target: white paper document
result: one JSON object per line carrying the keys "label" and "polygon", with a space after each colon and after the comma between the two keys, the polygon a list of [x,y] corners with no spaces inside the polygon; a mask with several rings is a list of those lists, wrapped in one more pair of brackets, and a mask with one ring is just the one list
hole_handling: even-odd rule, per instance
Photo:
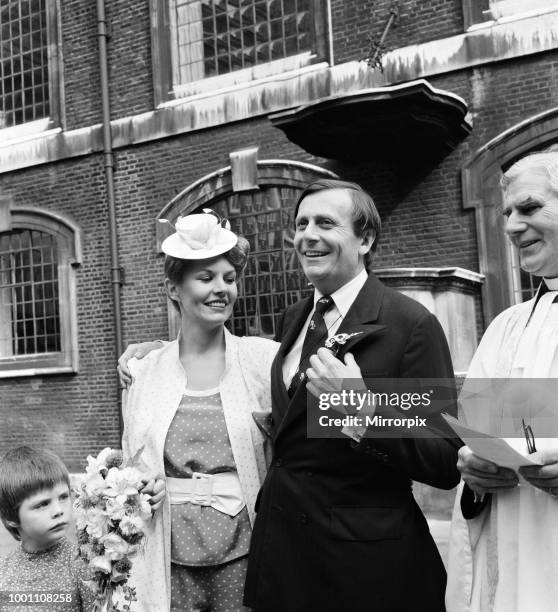
{"label": "white paper document", "polygon": [[444,419],[457,435],[475,454],[484,459],[492,462],[499,466],[510,468],[516,472],[520,466],[539,465],[543,465],[539,460],[532,459],[528,456],[524,456],[511,447],[505,440],[477,431],[468,427],[450,415],[442,414]]}

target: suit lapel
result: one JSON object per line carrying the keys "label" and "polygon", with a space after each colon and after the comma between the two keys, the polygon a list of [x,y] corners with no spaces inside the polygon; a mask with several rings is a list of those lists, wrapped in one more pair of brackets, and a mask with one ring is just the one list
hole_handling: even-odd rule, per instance
{"label": "suit lapel", "polygon": [[377,279],[373,273],[370,273],[366,282],[357,296],[343,320],[339,328],[337,333],[348,333],[351,328],[364,324],[375,322],[378,318],[385,290],[383,284]]}
{"label": "suit lapel", "polygon": [[[289,398],[282,378],[282,366],[285,355],[297,336],[312,307],[313,299],[307,298],[293,307],[301,306],[297,311],[297,316],[291,318],[292,324],[286,321],[287,331],[274,363],[272,379],[272,388],[280,383],[283,393],[274,395],[274,413],[278,407],[281,413],[279,419],[274,415],[276,427],[276,440],[298,416],[306,414],[307,395],[305,385],[299,386],[292,398]],[[385,290],[382,284],[371,272],[366,282],[353,303],[338,330],[336,335],[342,333],[359,333],[347,341],[340,351],[340,356],[351,349],[361,341],[385,330],[385,326],[373,324],[378,318]]]}

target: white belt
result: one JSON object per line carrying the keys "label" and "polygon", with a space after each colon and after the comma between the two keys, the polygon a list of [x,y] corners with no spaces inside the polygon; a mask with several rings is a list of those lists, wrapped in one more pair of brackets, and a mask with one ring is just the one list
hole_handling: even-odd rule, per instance
{"label": "white belt", "polygon": [[212,475],[194,472],[191,478],[180,478],[166,477],[166,483],[171,505],[190,503],[203,506],[210,506],[217,510],[234,517],[246,506],[237,472],[227,472]]}

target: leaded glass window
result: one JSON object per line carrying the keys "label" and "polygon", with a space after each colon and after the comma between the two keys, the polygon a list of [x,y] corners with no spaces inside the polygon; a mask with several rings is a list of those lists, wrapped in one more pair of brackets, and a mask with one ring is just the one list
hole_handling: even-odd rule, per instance
{"label": "leaded glass window", "polygon": [[283,186],[263,186],[259,191],[251,193],[232,193],[212,206],[220,215],[229,219],[234,232],[244,236],[251,244],[251,254],[241,281],[241,285],[231,324],[231,330],[238,335],[258,335],[273,337],[275,330],[275,322],[285,309],[312,291],[298,263],[293,246],[294,231],[293,206],[301,190],[296,188]]}
{"label": "leaded glass window", "polygon": [[46,0],[0,0],[0,48],[1,52],[0,71],[1,102],[0,107],[0,128],[9,127],[49,116],[49,75],[47,11]]}
{"label": "leaded glass window", "polygon": [[284,58],[304,52],[313,50],[313,20],[311,0],[173,0],[176,19],[177,65],[180,83],[191,82],[208,77],[227,73]]}
{"label": "leaded glass window", "polygon": [[11,232],[0,234],[0,358],[56,352],[61,350],[58,281],[57,247],[55,237],[45,232],[18,229]]}
{"label": "leaded glass window", "polygon": [[75,272],[81,261],[81,242],[79,229],[74,222],[50,211],[24,206],[13,208],[8,200],[6,215],[6,202],[0,201],[0,215],[3,225],[0,235],[0,378],[77,372],[78,362]]}

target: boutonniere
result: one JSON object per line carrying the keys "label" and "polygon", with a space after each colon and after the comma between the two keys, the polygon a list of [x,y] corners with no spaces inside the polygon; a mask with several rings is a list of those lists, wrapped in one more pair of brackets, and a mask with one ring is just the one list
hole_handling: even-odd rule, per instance
{"label": "boutonniere", "polygon": [[332,351],[335,356],[340,350],[342,346],[346,344],[348,340],[356,336],[363,334],[365,332],[359,331],[360,332],[347,333],[343,333],[337,334],[327,339],[325,343],[325,347]]}

